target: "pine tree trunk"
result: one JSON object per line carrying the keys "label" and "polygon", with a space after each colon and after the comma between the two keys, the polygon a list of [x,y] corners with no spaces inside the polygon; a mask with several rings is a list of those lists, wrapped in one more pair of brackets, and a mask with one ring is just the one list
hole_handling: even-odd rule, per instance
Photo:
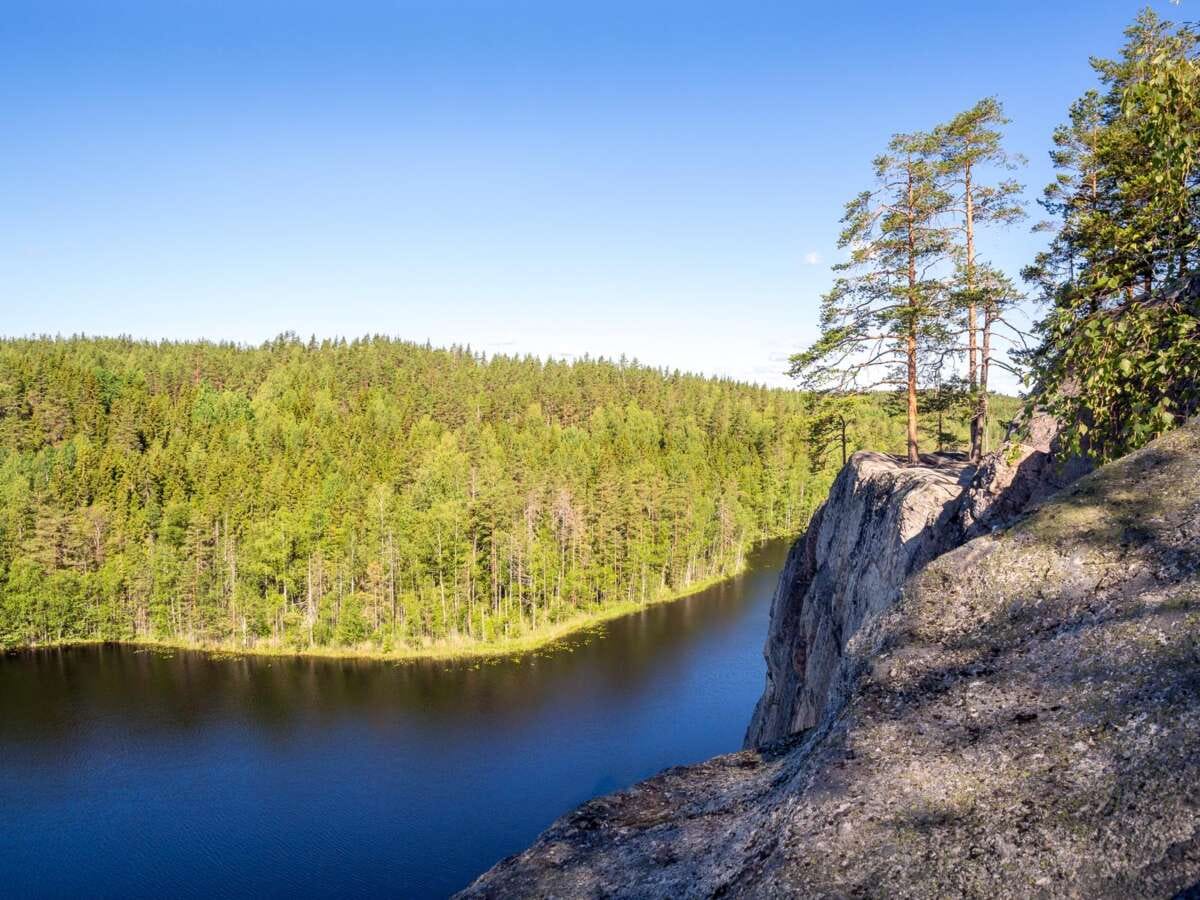
{"label": "pine tree trunk", "polygon": [[908,231],[907,235],[908,247],[908,303],[910,310],[906,341],[907,379],[907,449],[908,461],[912,464],[919,463],[917,416],[917,320],[918,310],[914,203],[914,191],[910,169],[908,184]]}
{"label": "pine tree trunk", "polygon": [[988,450],[986,432],[989,409],[988,387],[991,345],[991,330],[995,315],[992,307],[985,309],[980,366],[979,402],[977,415],[979,422],[979,452],[976,462]]}
{"label": "pine tree trunk", "polygon": [[[975,278],[974,205],[970,165],[965,170],[965,220],[966,242],[965,279],[967,292],[968,376],[971,392],[978,390],[979,378],[979,358],[977,310],[974,293],[975,287]],[[978,405],[970,423],[970,459],[978,462],[982,451],[982,414]]]}
{"label": "pine tree trunk", "polygon": [[907,445],[908,461],[914,465],[920,462],[918,442],[917,413],[917,345],[915,329],[910,329],[907,341]]}

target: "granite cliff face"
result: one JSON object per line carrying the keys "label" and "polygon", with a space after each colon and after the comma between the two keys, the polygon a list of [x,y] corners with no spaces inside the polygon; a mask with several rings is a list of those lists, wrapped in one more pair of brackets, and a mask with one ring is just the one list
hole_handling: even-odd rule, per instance
{"label": "granite cliff face", "polygon": [[921,467],[908,467],[893,457],[864,451],[854,455],[835,480],[825,504],[816,513],[807,532],[791,549],[772,602],[771,623],[764,652],[767,662],[767,685],[748,727],[746,746],[760,745],[810,729],[842,702],[853,678],[846,664],[847,651],[859,630],[894,602],[906,577],[922,565],[961,542],[956,507],[975,470],[959,458],[929,455]]}
{"label": "granite cliff face", "polygon": [[[695,766],[672,769],[629,790],[589,802],[552,825],[530,849],[499,864],[464,892],[465,896],[709,897],[713,896],[1076,897],[1176,896],[1200,891],[1200,556],[1200,427],[1193,423],[1058,492],[1014,522],[998,488],[988,503],[978,474],[939,465],[928,476],[890,472],[882,460],[877,474],[847,474],[838,494],[861,510],[859,522],[892,522],[911,535],[906,541],[866,540],[863,551],[878,553],[874,574],[820,573],[822,563],[847,552],[824,528],[835,498],[811,531],[812,560],[795,553],[788,565],[805,599],[819,579],[828,578],[829,593],[814,601],[858,629],[833,652],[805,644],[834,662],[837,674],[824,692],[796,676],[791,712],[785,715],[777,677],[775,710],[757,714],[758,727],[788,729],[792,736]],[[938,543],[926,530],[937,526],[979,535],[910,574],[890,606],[875,599],[860,611],[858,579],[886,580]],[[937,499],[961,479],[969,483],[937,511]],[[802,603],[791,629],[794,635],[809,635]],[[895,502],[870,497],[889,483]]]}
{"label": "granite cliff face", "polygon": [[747,730],[745,745],[751,747],[793,736],[815,726],[840,706],[855,675],[846,663],[856,635],[896,601],[906,578],[939,555],[1012,520],[1088,471],[1080,459],[1064,465],[1054,460],[1055,421],[1045,416],[1036,416],[1026,425],[1024,442],[1013,442],[986,457],[978,469],[951,455],[923,456],[923,465],[914,468],[896,457],[867,452],[856,453],[838,476],[827,499],[789,555],[772,603],[771,624],[764,652],[767,663],[767,684]]}

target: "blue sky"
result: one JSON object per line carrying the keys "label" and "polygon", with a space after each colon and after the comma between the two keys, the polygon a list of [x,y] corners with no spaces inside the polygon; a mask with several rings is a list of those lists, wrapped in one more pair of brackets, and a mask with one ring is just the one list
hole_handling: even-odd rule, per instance
{"label": "blue sky", "polygon": [[[841,204],[870,183],[869,163],[894,131],[928,128],[989,93],[1001,97],[1012,119],[1010,147],[1029,156],[1030,197],[1049,179],[1048,138],[1072,99],[1092,83],[1088,55],[1111,55],[1141,4],[1132,2],[903,3],[501,2],[359,3],[9,2],[0,23],[0,334],[77,333],[260,341],[286,330],[321,336],[379,333],[506,353],[627,355],[649,363],[784,385],[784,357],[815,336],[819,296],[830,284]],[[1015,274],[1039,243],[1020,228],[985,238],[981,250]],[[1152,4],[1166,17],[1194,13],[1162,1]]]}

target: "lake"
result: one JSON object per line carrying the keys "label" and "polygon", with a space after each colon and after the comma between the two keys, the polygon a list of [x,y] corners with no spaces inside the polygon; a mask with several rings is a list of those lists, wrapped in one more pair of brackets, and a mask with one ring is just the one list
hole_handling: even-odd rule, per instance
{"label": "lake", "polygon": [[498,860],[527,846],[553,819],[589,798],[630,785],[661,770],[737,749],[765,679],[762,655],[771,598],[789,543],[773,540],[752,551],[746,573],[676,602],[653,606],[542,651],[511,659],[447,663],[244,657],[99,646],[0,655],[0,884],[6,896],[260,895],[441,897],[461,888]]}

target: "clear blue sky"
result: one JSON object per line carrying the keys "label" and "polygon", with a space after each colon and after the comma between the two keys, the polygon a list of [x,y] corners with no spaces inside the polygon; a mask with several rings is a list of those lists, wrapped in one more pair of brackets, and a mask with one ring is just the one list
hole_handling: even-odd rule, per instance
{"label": "clear blue sky", "polygon": [[[257,342],[286,330],[321,336],[375,333],[538,355],[627,355],[655,364],[782,384],[783,358],[815,335],[818,297],[828,285],[842,203],[869,183],[869,162],[894,131],[928,127],[989,93],[1000,96],[1012,118],[1011,146],[1031,158],[1026,181],[1038,189],[1047,180],[1049,135],[1072,99],[1093,82],[1087,56],[1112,54],[1141,4],[1133,2],[652,2],[237,2],[7,1],[0,26],[0,333],[119,334]],[[987,240],[982,249],[1015,273],[1038,243],[1024,228]],[[1158,0],[1163,16],[1195,14]]]}

